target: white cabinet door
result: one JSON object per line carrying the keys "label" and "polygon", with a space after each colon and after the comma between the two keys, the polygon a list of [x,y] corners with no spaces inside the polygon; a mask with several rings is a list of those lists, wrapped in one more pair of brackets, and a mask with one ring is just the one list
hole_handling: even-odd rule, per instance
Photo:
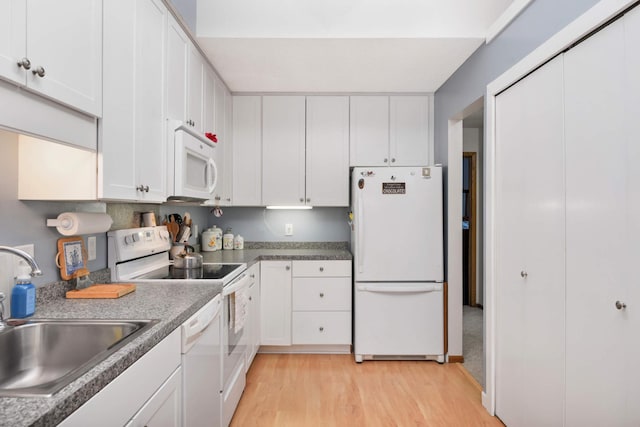
{"label": "white cabinet door", "polygon": [[214,192],[214,201],[216,205],[220,205],[227,206],[231,205],[231,190],[233,177],[231,173],[233,169],[232,160],[232,148],[231,138],[232,130],[226,128],[227,100],[229,97],[228,92],[223,82],[216,77],[215,82],[215,128],[211,132],[216,134],[218,141],[215,145],[216,147],[216,162],[218,169],[218,183]]}
{"label": "white cabinet door", "polygon": [[257,263],[247,270],[247,274],[249,275],[252,282],[249,289],[249,312],[247,326],[249,333],[248,345],[247,348],[246,371],[248,371],[255,356],[260,346],[261,335],[260,300],[260,263]]}
{"label": "white cabinet door", "polygon": [[350,166],[385,166],[389,164],[389,96],[350,96]]}
{"label": "white cabinet door", "polygon": [[225,112],[224,117],[224,156],[223,165],[224,165],[221,196],[222,200],[221,204],[227,206],[233,205],[233,183],[234,175],[233,171],[234,161],[234,153],[233,146],[234,142],[233,127],[233,99],[230,93],[226,87],[224,87],[224,108]]}
{"label": "white cabinet door", "polygon": [[[626,424],[625,415],[638,401],[629,402],[625,382],[632,377],[637,378],[637,360],[626,361],[628,342],[637,341],[637,328],[631,336],[626,334],[631,310],[616,310],[615,301],[626,301],[628,283],[637,287],[637,279],[625,273],[636,266],[638,260],[630,256],[638,242],[629,240],[631,230],[637,229],[637,218],[632,217],[629,203],[633,194],[637,194],[638,183],[630,180],[638,166],[636,130],[626,135],[627,121],[636,122],[638,118],[627,114],[625,100],[629,98],[625,56],[640,48],[636,40],[635,46],[625,46],[625,20],[618,20],[565,53],[566,190],[567,198],[567,256],[566,425],[570,427],[590,425],[638,425],[639,420]],[[630,106],[637,105],[637,99],[633,99]]]}
{"label": "white cabinet door", "polygon": [[167,34],[166,63],[167,81],[167,118],[175,120],[187,121],[187,79],[189,52],[191,43],[188,37],[179,24],[170,13],[168,17]]}
{"label": "white cabinet door", "polygon": [[499,226],[496,239],[498,264],[496,286],[496,413],[506,425],[524,426],[563,425],[564,373],[565,257],[564,234],[564,180],[562,58],[557,58],[496,97],[496,128],[497,177],[496,221]]}
{"label": "white cabinet door", "polygon": [[289,206],[305,204],[305,96],[263,96],[262,125],[262,200],[265,205],[284,205]]}
{"label": "white cabinet door", "polygon": [[291,345],[291,302],[292,288],[291,265],[291,261],[262,261],[260,268],[260,282],[261,290],[260,294],[261,328],[261,345],[277,345],[286,346]]}
{"label": "white cabinet door", "polygon": [[233,96],[233,184],[233,205],[238,206],[260,206],[262,202],[262,193],[261,189],[262,177],[262,111],[262,101],[260,96]]}
{"label": "white cabinet door", "polygon": [[216,91],[217,78],[212,68],[206,64],[204,65],[203,88],[203,97],[202,101],[203,109],[203,123],[202,127],[204,133],[210,133],[215,134],[219,133],[218,114],[219,114],[217,110]]}
{"label": "white cabinet door", "polygon": [[127,425],[127,427],[182,427],[182,369],[180,366],[165,382],[137,413]]}
{"label": "white cabinet door", "polygon": [[26,79],[27,73],[22,68],[17,65],[26,55],[26,3],[22,0],[7,0],[0,2],[0,77],[21,85],[26,84]]}
{"label": "white cabinet door", "polygon": [[204,133],[203,107],[204,75],[205,62],[197,48],[191,42],[189,52],[187,90],[187,124],[191,126],[196,132]]}
{"label": "white cabinet door", "polygon": [[640,258],[640,247],[637,243],[640,239],[640,222],[636,220],[640,217],[640,192],[636,190],[640,185],[640,146],[637,142],[637,119],[640,115],[640,78],[640,12],[640,8],[636,7],[623,18],[625,29],[625,81],[626,138],[627,154],[625,168],[628,174],[627,207],[628,214],[626,226],[627,240],[626,258],[624,276],[625,287],[624,293],[617,297],[623,303],[628,305],[629,310],[624,309],[625,313],[617,313],[622,317],[626,316],[625,339],[625,369],[624,384],[627,413],[624,421],[625,425],[640,425],[640,419],[640,390],[637,386],[640,382],[640,372],[637,368],[637,362],[640,358],[640,342],[637,338],[637,333],[640,329],[640,314],[636,308],[640,302],[640,287],[638,283],[635,268],[637,262]]}
{"label": "white cabinet door", "polygon": [[349,98],[345,96],[308,96],[306,102],[306,204],[314,206],[349,206]]}
{"label": "white cabinet door", "polygon": [[389,147],[390,155],[389,162],[391,166],[420,166],[429,164],[430,129],[429,124],[429,105],[430,101],[428,96],[390,96],[390,119]]}
{"label": "white cabinet door", "polygon": [[[165,37],[167,10],[160,0],[110,0],[104,6],[104,58],[105,66],[104,81],[105,93],[103,109],[105,113],[101,125],[101,136],[99,142],[99,197],[109,199],[138,200],[161,202],[166,200],[166,168],[167,162],[165,113],[164,109],[165,79],[164,67]],[[151,73],[147,70],[157,70]]]}
{"label": "white cabinet door", "polygon": [[[26,50],[22,54],[31,60],[31,70],[26,72],[27,86],[32,89],[61,102],[96,116],[101,116],[102,101],[102,0],[66,0],[53,2],[45,0],[27,0]],[[42,76],[33,74],[41,68]]]}

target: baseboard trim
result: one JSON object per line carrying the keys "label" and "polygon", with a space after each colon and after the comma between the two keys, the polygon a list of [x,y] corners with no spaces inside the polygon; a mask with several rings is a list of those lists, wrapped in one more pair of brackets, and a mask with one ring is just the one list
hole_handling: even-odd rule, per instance
{"label": "baseboard trim", "polygon": [[451,363],[464,363],[464,357],[461,355],[449,355],[448,358],[448,362]]}

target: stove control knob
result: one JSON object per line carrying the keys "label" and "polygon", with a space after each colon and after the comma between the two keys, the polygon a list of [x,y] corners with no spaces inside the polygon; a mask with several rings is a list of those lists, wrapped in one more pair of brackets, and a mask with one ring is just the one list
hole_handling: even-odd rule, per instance
{"label": "stove control knob", "polygon": [[138,233],[135,233],[131,235],[133,242],[137,242],[140,241],[140,237]]}
{"label": "stove control knob", "polygon": [[125,236],[124,241],[126,245],[128,245],[132,243],[132,241],[131,236]]}

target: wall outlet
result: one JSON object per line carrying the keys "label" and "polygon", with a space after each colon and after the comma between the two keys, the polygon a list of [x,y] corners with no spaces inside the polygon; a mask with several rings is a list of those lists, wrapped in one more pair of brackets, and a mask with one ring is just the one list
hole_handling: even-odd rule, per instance
{"label": "wall outlet", "polygon": [[293,234],[293,224],[285,224],[285,235],[288,236],[292,236]]}
{"label": "wall outlet", "polygon": [[96,236],[89,236],[87,240],[87,244],[88,258],[89,261],[95,260],[97,256],[96,251]]}

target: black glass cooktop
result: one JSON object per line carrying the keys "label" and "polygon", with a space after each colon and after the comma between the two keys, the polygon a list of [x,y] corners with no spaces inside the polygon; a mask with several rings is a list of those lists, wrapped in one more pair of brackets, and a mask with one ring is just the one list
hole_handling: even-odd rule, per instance
{"label": "black glass cooktop", "polygon": [[203,264],[202,268],[179,269],[172,266],[169,267],[169,275],[164,279],[222,279],[230,273],[242,265],[243,264]]}

